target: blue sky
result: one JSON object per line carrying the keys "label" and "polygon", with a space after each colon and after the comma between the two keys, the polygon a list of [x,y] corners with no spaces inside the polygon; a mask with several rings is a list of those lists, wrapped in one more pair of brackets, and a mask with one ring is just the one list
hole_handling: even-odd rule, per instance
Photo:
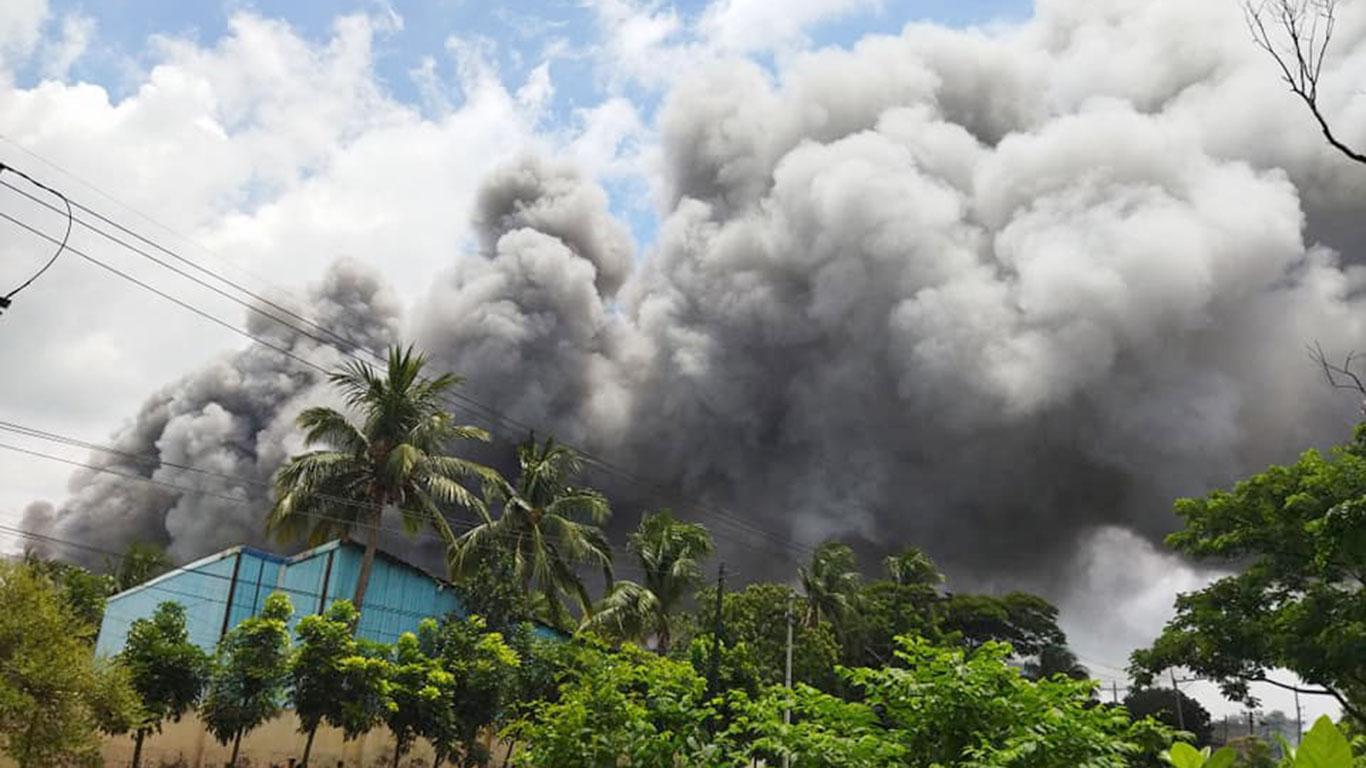
{"label": "blue sky", "polygon": [[[379,68],[396,95],[417,96],[409,72],[426,56],[441,57],[446,41],[452,36],[487,39],[496,43],[503,71],[514,76],[536,65],[547,44],[558,37],[580,44],[593,38],[597,33],[592,7],[581,0],[521,0],[487,3],[476,0],[398,0],[387,5],[403,19],[403,27],[385,42]],[[244,2],[184,2],[180,0],[104,0],[99,3],[58,0],[50,6],[55,17],[75,12],[96,20],[101,46],[72,67],[74,75],[117,88],[121,77],[114,61],[121,56],[137,59],[146,55],[146,42],[153,34],[186,37],[206,45],[223,35],[232,14],[242,9],[287,21],[302,35],[319,40],[328,38],[334,18],[353,11],[374,12],[381,6],[374,2],[327,3],[319,2],[256,3]],[[895,32],[909,22],[924,20],[953,25],[987,24],[995,21],[1024,19],[1032,4],[1026,0],[882,0],[808,29],[809,38],[817,45],[846,45],[871,32]],[[572,102],[593,95],[591,72],[562,63],[556,79],[565,83],[563,98]],[[647,6],[659,10],[675,9],[683,18],[697,18],[707,7],[705,0],[683,0],[673,4],[660,3]]]}
{"label": "blue sky", "polygon": [[[230,18],[243,11],[287,22],[298,36],[323,44],[333,37],[335,19],[351,12],[381,18],[391,15],[400,21],[376,40],[374,72],[391,97],[429,113],[439,110],[424,93],[419,71],[426,63],[441,81],[448,107],[460,106],[452,41],[475,46],[511,89],[524,82],[542,64],[548,66],[554,93],[544,108],[542,129],[551,132],[574,129],[581,112],[613,96],[627,97],[644,122],[650,122],[664,90],[629,80],[615,80],[593,48],[602,46],[608,30],[596,3],[585,0],[552,0],[487,3],[474,0],[367,0],[345,3],[300,2],[278,3],[226,2],[204,3],[175,0],[108,0],[104,2],[57,0],[50,5],[51,18],[83,17],[93,22],[92,41],[67,72],[67,78],[100,84],[115,100],[128,95],[143,82],[146,71],[158,62],[157,37],[178,38],[209,48],[228,33]],[[871,33],[895,33],[911,22],[928,21],[956,26],[981,25],[1021,20],[1031,12],[1029,0],[844,0],[849,7],[803,27],[801,46],[846,46]],[[640,251],[646,250],[655,238],[657,222],[638,180],[602,179],[617,214],[629,223]],[[623,2],[635,12],[677,17],[681,30],[670,41],[685,43],[696,41],[696,25],[709,8],[705,0],[682,0],[676,3]],[[35,58],[15,72],[18,86],[31,86],[42,78],[42,64]],[[774,51],[751,51],[751,59],[773,64]]]}

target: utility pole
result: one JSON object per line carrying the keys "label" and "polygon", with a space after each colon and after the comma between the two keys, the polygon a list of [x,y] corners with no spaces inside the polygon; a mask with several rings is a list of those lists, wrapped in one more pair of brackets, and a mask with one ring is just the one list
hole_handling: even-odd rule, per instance
{"label": "utility pole", "polygon": [[1112,681],[1112,703],[1119,705],[1117,682]]}
{"label": "utility pole", "polygon": [[[789,594],[785,613],[786,625],[785,685],[790,697],[793,685],[792,676],[793,642],[794,626],[793,597]],[[791,720],[791,710],[789,705],[784,712],[784,726],[790,726]],[[784,753],[782,762],[783,768],[790,768],[790,754]]]}
{"label": "utility pole", "polygon": [[1173,693],[1175,700],[1179,730],[1186,730],[1185,726],[1181,696],[1173,670],[1169,670]]}
{"label": "utility pole", "polygon": [[722,605],[726,568],[723,561],[719,566],[717,580],[717,589],[713,629],[714,642],[708,672],[708,689],[712,697],[719,695],[719,666],[721,650],[722,618]]}
{"label": "utility pole", "polygon": [[1296,713],[1296,745],[1299,746],[1302,738],[1303,729],[1301,705],[1300,700],[1298,686],[1293,690]]}

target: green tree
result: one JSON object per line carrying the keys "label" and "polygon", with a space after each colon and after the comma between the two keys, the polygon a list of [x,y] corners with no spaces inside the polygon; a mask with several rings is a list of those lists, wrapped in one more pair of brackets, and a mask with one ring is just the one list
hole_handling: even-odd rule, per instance
{"label": "green tree", "polygon": [[287,623],[293,612],[290,602],[284,594],[277,592],[268,597],[261,615],[245,619],[221,640],[199,712],[210,733],[222,744],[232,743],[231,765],[236,765],[242,736],[273,717],[280,711],[289,681],[290,639]]}
{"label": "green tree", "polygon": [[384,712],[384,719],[396,742],[391,764],[396,768],[402,756],[408,752],[416,738],[424,736],[441,736],[447,716],[448,701],[453,694],[455,683],[454,677],[440,665],[438,661],[424,652],[416,635],[411,632],[404,632],[393,647],[388,677],[389,693],[393,705]]}
{"label": "green tree", "polygon": [[809,627],[814,627],[822,621],[830,622],[838,637],[842,635],[857,607],[857,599],[862,582],[862,578],[852,548],[842,543],[830,541],[820,545],[813,554],[810,564],[799,568],[798,575],[802,587],[804,603],[804,623]]}
{"label": "green tree", "polygon": [[448,373],[430,379],[423,375],[425,356],[396,347],[389,350],[387,368],[383,375],[364,362],[351,362],[329,376],[332,384],[340,391],[347,406],[362,418],[358,426],[333,408],[317,407],[306,410],[297,418],[307,444],[327,446],[291,458],[275,477],[275,503],[266,525],[286,540],[306,535],[311,545],[339,536],[348,538],[357,528],[365,531],[366,546],[352,602],[361,612],[379,538],[382,513],[391,506],[401,512],[404,528],[411,533],[430,527],[448,545],[456,540],[442,511],[451,506],[483,511],[483,502],[461,483],[465,481],[496,482],[496,472],[482,465],[446,454],[451,444],[460,440],[489,440],[485,430],[454,424],[442,400],[461,380]]}
{"label": "green tree", "polygon": [[87,642],[92,630],[50,577],[29,565],[0,561],[0,748],[21,767],[64,764],[98,764],[98,731],[119,732],[127,730],[141,715],[126,670],[114,665],[96,665]]}
{"label": "green tree", "polygon": [[339,600],[331,605],[325,613],[305,616],[297,624],[298,643],[290,667],[290,701],[298,716],[300,732],[307,734],[301,765],[308,765],[317,728],[324,722],[341,729],[348,739],[366,732],[379,722],[387,702],[385,648],[368,654],[353,634],[359,614],[349,601]]}
{"label": "green tree", "polygon": [[616,654],[586,647],[576,649],[580,657],[570,678],[563,685],[557,700],[538,708],[508,728],[508,734],[527,747],[518,758],[518,765],[540,768],[567,766],[664,766],[721,765],[717,762],[702,762],[711,750],[706,725],[712,713],[706,701],[706,681],[689,664],[665,658],[626,643]]}
{"label": "green tree", "polygon": [[890,581],[900,586],[921,587],[935,589],[946,580],[936,564],[920,548],[908,547],[899,552],[884,559],[884,568]]}
{"label": "green tree", "polygon": [[109,562],[108,567],[114,579],[116,592],[126,591],[170,570],[174,565],[162,547],[148,542],[133,542],[118,559],[117,563]]}
{"label": "green tree", "polygon": [[[1057,678],[1031,683],[1007,662],[1013,650],[1004,644],[989,642],[975,651],[937,647],[921,639],[902,638],[895,667],[843,669],[849,689],[858,693],[847,701],[807,688],[792,693],[772,688],[768,694],[784,706],[758,706],[757,716],[733,725],[743,733],[729,737],[740,744],[749,743],[748,756],[772,759],[787,753],[796,765],[867,766],[991,766],[995,768],[1126,768],[1135,757],[1155,753],[1170,742],[1170,732],[1152,721],[1131,722],[1124,709],[1093,706],[1093,683]],[[790,702],[795,706],[792,726],[783,725],[776,714]]]}
{"label": "green tree", "polygon": [[1057,625],[1058,609],[1043,598],[1026,593],[1012,592],[1000,597],[974,594],[954,594],[940,604],[939,629],[946,633],[956,633],[967,648],[972,649],[991,641],[1009,643],[1019,657],[1034,657],[1050,646],[1066,646],[1066,635]]}
{"label": "green tree", "polygon": [[1036,656],[1026,661],[1022,666],[1022,673],[1028,678],[1034,680],[1046,679],[1055,675],[1062,675],[1075,680],[1084,680],[1090,678],[1090,672],[1079,660],[1074,652],[1064,644],[1051,644],[1043,647]]}
{"label": "green tree", "polygon": [[854,666],[882,666],[891,661],[898,646],[896,638],[905,635],[935,638],[939,635],[937,608],[942,599],[939,589],[945,578],[935,564],[921,551],[912,547],[884,559],[884,567],[887,578],[864,582],[857,599],[858,609],[851,620],[851,629],[845,636],[844,660]]}
{"label": "green tree", "polygon": [[150,732],[160,732],[163,722],[168,719],[178,721],[183,714],[195,706],[204,687],[209,667],[209,657],[188,638],[185,609],[177,602],[164,602],[158,605],[151,617],[133,620],[123,649],[116,659],[131,674],[131,683],[141,700],[146,717],[135,729],[132,767],[140,766],[144,739]]}
{"label": "green tree", "polygon": [[52,582],[62,592],[62,599],[71,607],[83,636],[89,643],[93,644],[99,631],[108,597],[117,590],[117,584],[113,576],[93,572],[74,564],[42,557],[32,550],[27,550],[24,555],[26,565]]}
{"label": "green tree", "polygon": [[1183,666],[1219,682],[1225,693],[1236,700],[1249,701],[1248,682],[1268,679],[1267,670],[1286,667],[1311,685],[1300,691],[1330,695],[1358,722],[1366,719],[1366,584],[1366,425],[1357,427],[1354,441],[1327,454],[1308,450],[1293,465],[1272,467],[1236,484],[1232,489],[1216,491],[1203,498],[1178,500],[1175,509],[1185,528],[1168,537],[1168,544],[1185,555],[1219,562],[1236,572],[1203,589],[1178,596],[1175,615],[1151,647],[1134,653],[1133,672],[1144,683],[1169,666]]}
{"label": "green tree", "polygon": [[509,764],[518,746],[510,731],[512,724],[532,716],[546,706],[559,700],[560,685],[574,673],[582,659],[577,641],[566,641],[545,637],[528,621],[513,627],[507,638],[507,643],[519,657],[519,664],[515,671],[506,706],[497,713],[496,725],[501,732],[506,753],[503,764],[504,768]]}
{"label": "green tree", "polygon": [[571,482],[581,468],[581,460],[571,449],[548,438],[542,445],[528,440],[516,448],[520,472],[515,485],[502,481],[490,482],[485,491],[491,506],[501,507],[496,519],[485,507],[478,508],[485,520],[461,536],[449,552],[448,563],[453,580],[465,577],[478,563],[484,552],[502,550],[511,556],[514,573],[525,595],[538,595],[545,600],[549,622],[561,627],[568,624],[562,601],[565,595],[574,598],[584,616],[592,613],[592,602],[576,568],[581,564],[602,569],[610,584],[612,549],[600,527],[611,515],[607,499],[595,490],[575,487]]}
{"label": "green tree", "polygon": [[705,526],[677,520],[669,510],[643,516],[638,529],[629,536],[629,548],[636,555],[643,578],[643,582],[617,581],[593,615],[585,620],[583,627],[618,641],[627,640],[643,644],[652,640],[657,651],[667,655],[672,642],[675,620],[686,599],[702,582],[701,562],[713,551],[713,541]]}
{"label": "green tree", "polygon": [[[1213,728],[1210,714],[1199,702],[1182,692],[1171,689],[1150,687],[1133,690],[1122,702],[1134,720],[1151,717],[1173,729],[1184,730],[1192,735],[1194,746],[1203,747],[1210,745],[1213,733]],[[1179,714],[1177,707],[1178,698],[1181,704]]]}
{"label": "green tree", "polygon": [[472,557],[466,564],[466,570],[453,585],[462,607],[467,614],[480,616],[486,621],[489,629],[507,634],[522,623],[530,620],[535,613],[531,598],[524,593],[516,575],[511,553],[503,549],[482,549],[471,553]]}
{"label": "green tree", "polygon": [[440,623],[430,619],[422,622],[419,628],[419,642],[426,654],[435,659],[441,668],[451,676],[451,685],[444,690],[435,727],[427,735],[436,750],[435,767],[458,754],[463,768],[487,765],[490,755],[479,739],[495,722],[516,690],[516,672],[520,664],[519,658],[500,633],[487,631],[487,626],[479,616],[464,618],[448,617]]}
{"label": "green tree", "polygon": [[[725,593],[722,603],[723,638],[727,647],[745,644],[761,681],[765,685],[779,684],[784,681],[788,606],[796,606],[799,598],[787,585],[759,582],[747,585],[744,589]],[[828,622],[810,626],[798,621],[794,628],[793,679],[824,690],[834,690],[839,683],[835,668],[840,659],[841,647]],[[708,647],[713,644],[710,628],[713,616],[708,612],[694,619],[697,638],[703,639]],[[699,590],[696,601],[699,607],[714,606],[715,588]]]}
{"label": "green tree", "polygon": [[355,654],[342,659],[340,663],[340,680],[336,695],[341,703],[337,719],[328,721],[341,728],[345,739],[350,740],[358,738],[384,723],[387,715],[394,706],[390,681],[392,647],[387,644],[363,639],[356,639]]}

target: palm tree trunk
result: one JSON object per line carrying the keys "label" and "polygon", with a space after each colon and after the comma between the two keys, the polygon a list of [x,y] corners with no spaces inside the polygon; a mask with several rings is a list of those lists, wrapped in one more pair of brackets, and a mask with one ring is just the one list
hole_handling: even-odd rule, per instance
{"label": "palm tree trunk", "polygon": [[131,768],[139,768],[144,740],[146,733],[146,729],[137,729],[135,737],[135,746],[131,764]]}
{"label": "palm tree trunk", "polygon": [[308,765],[315,736],[318,725],[316,722],[309,730],[301,762],[298,768],[304,768]]}
{"label": "palm tree trunk", "polygon": [[372,515],[371,524],[367,534],[366,545],[354,594],[353,603],[358,612],[362,611],[363,601],[367,590],[378,542],[382,507],[378,506]]}

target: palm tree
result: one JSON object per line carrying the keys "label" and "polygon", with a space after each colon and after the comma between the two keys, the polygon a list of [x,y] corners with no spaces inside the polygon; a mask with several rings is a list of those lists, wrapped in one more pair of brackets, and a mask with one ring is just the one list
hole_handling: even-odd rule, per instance
{"label": "palm tree", "polygon": [[[575,452],[550,438],[540,445],[533,438],[517,447],[519,474],[515,485],[500,480],[486,484],[485,493],[489,506],[477,508],[484,521],[462,535],[448,551],[448,566],[453,580],[468,576],[477,566],[483,553],[501,550],[511,555],[514,573],[527,597],[543,599],[552,624],[564,624],[563,595],[574,597],[584,615],[591,613],[592,603],[576,568],[579,564],[602,568],[609,585],[611,581],[612,550],[600,527],[610,515],[610,507],[605,497],[595,490],[575,487],[570,483],[581,468],[581,461]],[[498,517],[492,517],[489,507],[501,507]]]}
{"label": "palm tree", "polygon": [[361,421],[355,425],[340,411],[324,407],[306,409],[297,419],[308,446],[325,446],[291,458],[275,477],[275,503],[267,522],[267,529],[286,541],[305,537],[312,546],[336,537],[349,538],[355,529],[365,530],[365,550],[353,598],[356,609],[362,608],[380,533],[381,514],[388,507],[400,511],[405,531],[411,534],[429,526],[449,545],[456,540],[443,513],[450,506],[483,512],[481,499],[462,485],[463,481],[497,482],[497,474],[485,466],[446,454],[451,444],[459,440],[489,441],[488,433],[476,427],[457,425],[442,405],[442,396],[461,382],[452,373],[430,378],[421,375],[427,359],[413,350],[394,347],[388,351],[387,370],[382,375],[365,362],[350,362],[328,377]]}
{"label": "palm tree", "polygon": [[1026,661],[1022,666],[1022,674],[1029,679],[1035,680],[1048,679],[1060,673],[1073,680],[1084,680],[1090,676],[1089,670],[1080,662],[1075,654],[1066,645],[1054,643],[1043,647],[1036,658]]}
{"label": "palm tree", "polygon": [[813,554],[809,567],[801,567],[798,572],[806,604],[804,621],[807,626],[813,627],[823,620],[830,622],[838,634],[842,632],[846,622],[855,608],[862,580],[852,549],[846,545],[832,540],[820,545]]}
{"label": "palm tree", "polygon": [[936,587],[945,581],[944,576],[933,561],[920,549],[913,547],[907,547],[900,552],[884,559],[884,567],[891,581],[901,586],[919,586]]}
{"label": "palm tree", "polygon": [[702,580],[701,561],[714,550],[711,536],[703,525],[678,521],[669,510],[644,516],[637,531],[630,535],[628,547],[635,553],[644,576],[643,584],[625,581],[615,583],[594,614],[585,620],[583,627],[617,639],[645,642],[653,636],[658,653],[667,653],[671,644],[673,620],[686,596],[698,587]]}

